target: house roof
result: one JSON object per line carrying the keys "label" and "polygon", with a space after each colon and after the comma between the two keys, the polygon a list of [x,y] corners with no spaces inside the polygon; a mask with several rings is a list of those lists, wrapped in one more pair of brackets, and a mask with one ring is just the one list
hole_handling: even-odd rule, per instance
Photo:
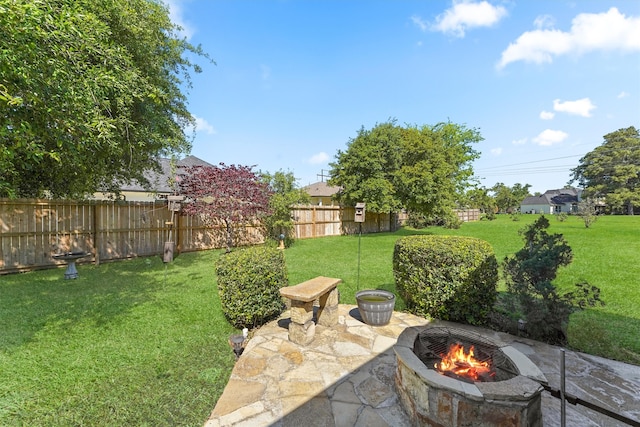
{"label": "house roof", "polygon": [[[174,190],[169,185],[172,176],[171,163],[171,159],[161,158],[159,162],[161,169],[161,174],[154,171],[148,171],[145,174],[151,185],[151,189],[146,189],[136,181],[121,186],[121,191],[136,191],[143,192],[154,191],[160,193],[170,193]],[[195,156],[190,155],[182,159],[176,161],[176,165],[178,174],[181,169],[193,166],[213,166],[213,165]]]}
{"label": "house roof", "polygon": [[302,188],[312,197],[330,197],[339,192],[341,188],[337,186],[331,186],[324,182],[317,182],[304,187]]}
{"label": "house roof", "polygon": [[543,194],[539,196],[529,196],[522,201],[521,205],[563,205],[567,204],[578,203],[581,190],[574,188],[563,188],[565,189],[548,190]]}

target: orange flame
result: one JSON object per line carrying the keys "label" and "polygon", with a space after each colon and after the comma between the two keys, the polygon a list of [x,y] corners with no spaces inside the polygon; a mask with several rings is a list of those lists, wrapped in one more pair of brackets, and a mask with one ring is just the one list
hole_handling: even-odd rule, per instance
{"label": "orange flame", "polygon": [[469,347],[469,353],[466,353],[464,347],[459,344],[451,344],[447,354],[442,356],[441,361],[434,366],[439,372],[450,372],[456,375],[469,378],[473,380],[478,380],[480,376],[491,372],[491,370],[489,362],[483,362],[474,358],[474,346]]}

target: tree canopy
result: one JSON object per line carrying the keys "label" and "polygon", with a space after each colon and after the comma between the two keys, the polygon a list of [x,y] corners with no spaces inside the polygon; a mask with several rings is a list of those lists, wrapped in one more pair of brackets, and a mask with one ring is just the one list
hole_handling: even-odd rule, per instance
{"label": "tree canopy", "polygon": [[179,28],[171,22],[167,9],[160,1],[138,0],[0,0],[0,108],[0,197],[38,197],[47,194],[54,197],[80,197],[101,190],[117,193],[121,183],[135,180],[145,184],[144,170],[159,169],[157,158],[188,152],[191,141],[185,132],[194,119],[187,109],[184,88],[190,86],[189,73],[200,69],[188,59],[188,54],[207,55],[179,36]]}
{"label": "tree canopy", "polygon": [[343,188],[338,194],[340,202],[347,205],[354,205],[358,202],[365,202],[369,211],[381,213],[397,211],[402,208],[427,215],[448,216],[459,194],[463,192],[473,173],[471,163],[479,155],[470,145],[483,140],[477,130],[449,122],[430,126],[399,126],[393,119],[368,130],[361,128],[356,138],[350,140],[346,151],[339,150],[333,163],[329,184]]}
{"label": "tree canopy", "polygon": [[261,178],[263,182],[267,184],[271,192],[269,203],[270,214],[264,218],[265,234],[267,238],[274,239],[278,239],[281,234],[285,235],[285,239],[289,244],[295,235],[294,230],[294,222],[291,213],[291,206],[298,204],[305,204],[310,202],[310,197],[308,193],[296,185],[296,179],[292,172],[285,172],[280,170],[272,174],[267,172],[263,173]]}
{"label": "tree canopy", "polygon": [[478,209],[487,216],[488,219],[495,219],[496,201],[489,193],[490,190],[484,187],[479,187],[475,186],[467,191],[464,200],[465,202],[465,206]]}
{"label": "tree canopy", "polygon": [[225,225],[227,236],[227,252],[233,245],[233,228],[235,224],[242,222],[250,222],[269,214],[269,199],[271,192],[267,184],[249,166],[237,165],[226,165],[220,162],[219,166],[194,166],[186,168],[184,173],[178,178],[179,194],[185,196],[185,201],[182,211],[186,214],[199,216],[209,225],[215,225],[220,222]]}
{"label": "tree canopy", "polygon": [[584,189],[583,197],[604,198],[607,205],[615,211],[624,211],[628,214],[633,215],[635,206],[640,206],[640,132],[632,126],[605,135],[603,144],[597,147],[580,159],[578,166],[572,170],[573,174],[571,182],[577,181]]}
{"label": "tree canopy", "polygon": [[496,183],[491,189],[492,192],[493,190],[495,203],[500,212],[511,212],[517,210],[524,199],[530,195],[529,189],[532,186],[528,184],[523,185],[519,183],[514,184],[512,188],[502,183]]}

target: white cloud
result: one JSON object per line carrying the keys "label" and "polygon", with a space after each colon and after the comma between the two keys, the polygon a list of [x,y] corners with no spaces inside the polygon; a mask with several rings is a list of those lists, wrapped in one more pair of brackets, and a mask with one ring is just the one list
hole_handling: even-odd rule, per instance
{"label": "white cloud", "polygon": [[192,37],[195,32],[195,28],[188,24],[184,19],[182,15],[182,9],[180,0],[164,0],[165,4],[169,10],[169,16],[172,22],[180,27],[179,35],[186,38],[188,41]]}
{"label": "white cloud", "polygon": [[623,91],[618,94],[617,98],[620,99],[630,96],[631,95],[627,92]]}
{"label": "white cloud", "polygon": [[195,122],[195,131],[198,132],[205,132],[210,135],[213,134],[217,133],[213,126],[210,124],[204,119],[195,115],[194,114]]}
{"label": "white cloud", "polygon": [[555,22],[554,18],[552,16],[548,15],[542,15],[535,18],[534,22],[534,26],[538,29],[548,28],[552,28],[554,26]]}
{"label": "white cloud", "polygon": [[428,26],[426,22],[420,17],[416,15],[413,15],[411,18],[412,22],[422,31],[424,32],[427,30]]}
{"label": "white cloud", "polygon": [[507,15],[507,10],[501,6],[495,6],[486,1],[477,2],[466,0],[454,0],[453,6],[437,17],[432,29],[440,32],[451,34],[458,37],[464,37],[465,31],[477,27],[490,27],[494,25]]}
{"label": "white cloud", "polygon": [[494,148],[490,150],[491,154],[495,156],[499,156],[502,152],[502,148],[498,147],[499,148]]}
{"label": "white cloud", "polygon": [[514,145],[523,145],[527,143],[527,138],[520,138],[522,139],[513,140],[512,143]]}
{"label": "white cloud", "polygon": [[532,140],[537,144],[543,146],[550,146],[555,144],[560,143],[566,139],[569,135],[563,131],[557,130],[546,129],[537,136]]}
{"label": "white cloud", "polygon": [[326,163],[329,159],[330,158],[328,154],[324,152],[320,152],[314,155],[307,161],[311,164],[322,164]]}
{"label": "white cloud", "polygon": [[591,110],[595,109],[596,107],[589,98],[584,98],[574,101],[566,101],[562,102],[558,99],[553,101],[554,110],[559,112],[563,112],[574,115],[578,115],[584,117],[591,117]]}
{"label": "white cloud", "polygon": [[555,114],[555,113],[547,111],[541,111],[539,117],[543,120],[550,120],[554,118]]}
{"label": "white cloud", "polygon": [[573,19],[570,31],[566,32],[555,29],[538,29],[523,33],[515,42],[511,43],[503,52],[497,68],[501,69],[511,62],[521,61],[537,63],[551,63],[554,56],[569,54],[581,54],[596,50],[631,52],[640,50],[640,16],[626,16],[613,7],[606,12],[598,14],[586,13],[579,14]]}

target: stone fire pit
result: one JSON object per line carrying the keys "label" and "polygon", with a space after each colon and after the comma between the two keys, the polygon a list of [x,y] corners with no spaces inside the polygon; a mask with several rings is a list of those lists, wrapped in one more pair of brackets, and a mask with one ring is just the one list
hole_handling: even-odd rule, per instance
{"label": "stone fire pit", "polygon": [[[415,425],[422,426],[444,425],[449,426],[492,426],[499,425],[523,427],[530,426],[542,426],[541,398],[542,384],[548,383],[542,372],[524,355],[512,346],[478,337],[473,337],[467,330],[430,324],[425,326],[408,328],[401,333],[394,348],[397,361],[395,384],[401,404]],[[429,348],[429,333],[439,338],[444,334],[451,334],[451,340],[466,343],[480,343],[480,347],[491,348],[484,353],[492,354],[496,368],[496,374],[492,380],[487,382],[479,381],[474,382],[444,375],[431,366],[427,366],[421,358],[428,358]]]}

